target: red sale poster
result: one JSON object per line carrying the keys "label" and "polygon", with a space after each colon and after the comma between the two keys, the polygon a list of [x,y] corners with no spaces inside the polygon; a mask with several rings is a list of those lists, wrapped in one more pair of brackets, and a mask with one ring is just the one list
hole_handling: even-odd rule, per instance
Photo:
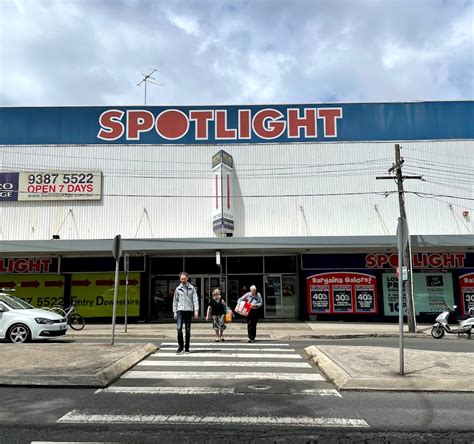
{"label": "red sale poster", "polygon": [[470,308],[474,308],[474,272],[462,275],[459,278],[460,293],[462,310],[462,315],[467,315]]}
{"label": "red sale poster", "polygon": [[333,314],[378,313],[377,298],[377,292],[376,277],[368,274],[353,272],[330,272],[313,275],[307,278],[307,286],[308,308],[309,314],[316,314],[329,313]]}

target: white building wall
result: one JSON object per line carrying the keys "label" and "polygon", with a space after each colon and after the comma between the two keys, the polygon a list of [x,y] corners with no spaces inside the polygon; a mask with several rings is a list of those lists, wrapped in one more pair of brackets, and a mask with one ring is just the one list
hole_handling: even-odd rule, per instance
{"label": "white building wall", "polygon": [[[394,142],[360,143],[335,143],[187,146],[182,145],[150,146],[0,146],[0,171],[99,170],[103,172],[103,199],[99,202],[2,202],[0,209],[0,240],[50,239],[53,234],[59,234],[62,239],[88,239],[111,238],[116,234],[134,238],[212,237],[212,207],[214,203],[214,185],[210,158],[222,148],[234,157],[235,177],[231,184],[235,221],[235,236],[330,236],[395,234],[399,211],[397,193],[383,195],[397,190],[395,181],[375,179],[385,174],[394,161]],[[470,173],[474,170],[474,141],[420,141],[401,143],[405,174],[423,175],[426,181],[405,180],[406,191],[429,193],[438,196],[407,194],[407,212],[411,234],[472,234],[472,216],[474,212],[474,181]],[[471,200],[460,200],[453,196],[460,196]]]}

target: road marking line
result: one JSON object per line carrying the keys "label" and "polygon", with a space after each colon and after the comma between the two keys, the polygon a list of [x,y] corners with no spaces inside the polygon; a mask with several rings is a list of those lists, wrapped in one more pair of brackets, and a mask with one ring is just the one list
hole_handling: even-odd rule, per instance
{"label": "road marking line", "polygon": [[[211,353],[205,352],[201,353],[193,350],[190,354],[185,355],[181,355],[183,359],[200,358],[208,358],[212,357],[221,359],[224,358],[257,358],[280,359],[303,359],[300,355],[296,354],[284,354],[262,353],[226,353],[224,350],[223,353]],[[158,359],[162,357],[176,357],[176,353],[164,352],[159,352],[149,357],[149,359]]]}
{"label": "road marking line", "polygon": [[[293,353],[296,351],[292,348],[285,349],[283,348],[274,348],[270,349],[266,348],[252,348],[250,351],[248,348],[234,347],[226,347],[225,349],[223,348],[220,350],[226,352],[230,350],[233,351],[242,351],[249,352],[247,351],[258,352],[264,351],[277,352],[282,352]],[[200,347],[192,350],[193,352],[210,351],[218,350],[221,348],[217,346],[213,347],[204,348]],[[162,347],[158,350],[170,351],[168,350],[176,350],[176,348],[170,346],[168,347]]]}
{"label": "road marking line", "polygon": [[175,360],[151,360],[147,359],[137,364],[137,366],[160,366],[167,367],[171,366],[192,367],[196,366],[197,367],[276,367],[299,368],[311,368],[311,365],[305,362],[263,362],[259,361],[255,362],[229,361],[222,361],[218,360],[214,361],[207,361],[185,360],[181,359]]}
{"label": "road marking line", "polygon": [[290,389],[290,393],[293,395],[303,395],[324,396],[333,396],[342,398],[342,396],[337,390],[333,389],[300,389],[302,390],[296,389]]}
{"label": "road marking line", "polygon": [[153,371],[136,371],[132,370],[122,375],[121,379],[197,379],[201,380],[205,379],[220,380],[248,379],[261,380],[275,380],[298,381],[323,381],[325,380],[321,375],[314,373],[286,373],[264,372],[260,373],[256,372],[243,372],[239,373],[227,372],[185,372],[171,371],[167,372]]}
{"label": "road marking line", "polygon": [[[135,394],[154,395],[158,394],[165,395],[169,394],[176,395],[237,395],[237,396],[253,394],[252,392],[236,392],[234,388],[202,387],[159,387],[129,386],[114,386],[103,389],[96,390],[95,394],[119,394],[123,393],[130,394]],[[296,389],[290,389],[290,395],[330,396],[338,397],[342,398],[342,396],[336,389],[304,389],[300,390]]]}
{"label": "road marking line", "polygon": [[230,394],[230,395],[237,394],[244,394],[242,393],[236,393],[234,388],[201,387],[133,387],[113,386],[103,389],[99,389],[94,393],[118,393],[141,394],[167,394],[190,395],[200,395],[215,394],[219,395]]}
{"label": "road marking line", "polygon": [[[230,347],[235,346],[258,347],[290,347],[289,343],[260,343],[262,342],[251,343],[243,342],[244,340],[241,341],[231,342],[218,342],[220,343],[212,342],[191,342],[191,346],[213,346],[224,347],[228,346]],[[162,342],[160,346],[170,346],[177,347],[179,343],[175,342]]]}
{"label": "road marking line", "polygon": [[88,424],[92,423],[121,424],[170,424],[225,425],[234,426],[238,425],[245,426],[253,425],[258,426],[267,426],[269,425],[278,426],[323,427],[340,428],[371,428],[363,419],[337,418],[311,417],[299,417],[251,416],[213,416],[181,415],[121,415],[89,414],[81,412],[77,410],[73,410],[56,421],[60,423],[84,423]]}

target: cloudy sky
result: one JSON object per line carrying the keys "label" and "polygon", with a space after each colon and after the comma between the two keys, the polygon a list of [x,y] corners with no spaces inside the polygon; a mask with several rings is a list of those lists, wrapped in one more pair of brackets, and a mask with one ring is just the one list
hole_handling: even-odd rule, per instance
{"label": "cloudy sky", "polygon": [[144,88],[136,84],[155,67],[160,71],[153,75],[164,86],[148,85],[147,99],[150,105],[289,103],[474,99],[474,0],[0,0],[0,106],[59,105],[143,105]]}

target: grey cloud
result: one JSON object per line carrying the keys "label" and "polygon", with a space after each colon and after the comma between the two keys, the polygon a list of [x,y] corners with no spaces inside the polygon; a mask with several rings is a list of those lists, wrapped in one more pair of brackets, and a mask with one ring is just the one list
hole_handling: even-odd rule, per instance
{"label": "grey cloud", "polygon": [[473,6],[470,1],[404,0],[371,1],[259,0],[203,0],[187,1],[175,0],[53,1],[15,0],[24,7],[16,9],[14,0],[2,0],[2,12],[7,24],[0,29],[0,105],[48,105],[139,104],[143,102],[143,89],[135,87],[143,74],[155,67],[160,68],[157,78],[167,84],[163,87],[149,86],[149,104],[257,103],[262,101],[280,103],[324,101],[328,100],[351,101],[416,100],[473,98],[473,33],[467,29],[474,18]]}

